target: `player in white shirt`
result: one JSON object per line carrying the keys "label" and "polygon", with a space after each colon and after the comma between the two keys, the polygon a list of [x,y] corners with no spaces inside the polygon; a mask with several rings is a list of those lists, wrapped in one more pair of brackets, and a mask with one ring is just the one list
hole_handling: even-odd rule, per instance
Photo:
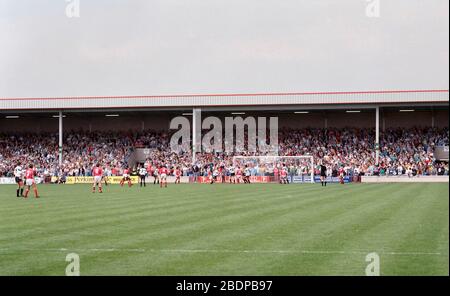
{"label": "player in white shirt", "polygon": [[397,168],[397,174],[399,175],[403,175],[403,168],[401,164],[399,164]]}
{"label": "player in white shirt", "polygon": [[104,168],[103,177],[102,175],[102,180],[105,184],[105,186],[108,186],[109,178],[110,176],[111,178],[112,174],[111,170],[109,166],[107,166]]}
{"label": "player in white shirt", "polygon": [[235,170],[234,166],[231,165],[228,169],[228,170],[230,174],[230,184],[233,183],[235,183]]}
{"label": "player in white shirt", "polygon": [[250,169],[246,164],[244,171],[244,183],[250,184],[250,179],[251,173]]}
{"label": "player in white shirt", "polygon": [[146,187],[146,183],[145,180],[147,173],[147,169],[142,165],[139,169],[140,186],[141,188],[142,186]]}
{"label": "player in white shirt", "polygon": [[23,175],[24,173],[22,168],[20,165],[20,163],[18,163],[14,170],[15,181],[18,186],[16,190],[16,193],[17,197],[23,197],[24,184],[23,181]]}
{"label": "player in white shirt", "polygon": [[408,177],[412,177],[413,176],[412,167],[410,166],[408,166],[406,170],[406,174]]}
{"label": "player in white shirt", "polygon": [[212,172],[210,184],[212,184],[216,182],[217,182],[217,178],[219,174],[219,172],[217,168],[218,167],[214,168],[213,172]]}
{"label": "player in white shirt", "polygon": [[160,184],[160,179],[158,166],[155,165],[154,167],[153,174],[154,180],[154,184]]}

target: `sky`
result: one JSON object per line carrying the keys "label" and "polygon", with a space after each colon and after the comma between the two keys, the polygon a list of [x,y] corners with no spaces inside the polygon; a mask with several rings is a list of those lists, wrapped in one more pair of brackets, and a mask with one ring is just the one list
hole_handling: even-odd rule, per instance
{"label": "sky", "polygon": [[[449,0],[213,0],[0,0],[0,97],[120,96],[125,95],[148,95],[291,92],[439,89],[449,89]],[[79,1],[79,17],[68,17],[66,7]],[[375,7],[379,2],[379,15],[374,15],[375,10],[366,9]]]}

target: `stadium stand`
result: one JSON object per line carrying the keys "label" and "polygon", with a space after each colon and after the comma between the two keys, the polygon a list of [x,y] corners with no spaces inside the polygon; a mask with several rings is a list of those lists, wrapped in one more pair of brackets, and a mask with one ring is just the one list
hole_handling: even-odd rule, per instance
{"label": "stadium stand", "polygon": [[[449,175],[448,163],[436,161],[433,155],[434,146],[449,145],[449,128],[428,128],[388,129],[380,134],[380,162],[377,167],[374,163],[374,130],[369,128],[334,128],[322,129],[304,128],[300,129],[290,128],[282,128],[279,134],[279,154],[285,156],[313,155],[317,163],[324,158],[331,166],[332,174],[336,174],[337,170],[343,166],[347,175]],[[153,165],[166,164],[171,168],[180,167],[184,176],[193,176],[195,169],[192,165],[191,152],[176,154],[170,152],[169,145],[170,135],[169,131],[157,131],[148,130],[144,131],[113,132],[103,131],[90,132],[86,131],[66,132],[64,136],[64,164],[59,168],[58,161],[58,135],[54,133],[0,133],[0,177],[11,177],[17,162],[36,163],[40,177],[64,176],[90,176],[92,167],[98,162],[105,164],[109,175],[120,175],[123,169],[128,166],[128,159],[134,148],[144,147],[150,149],[149,160]],[[236,153],[228,155],[223,153],[203,153],[196,156],[200,175],[206,175],[213,165],[220,165],[226,168],[234,155],[244,155]],[[297,174],[309,174],[309,166],[297,169]],[[253,171],[254,176],[261,173],[257,171]]]}

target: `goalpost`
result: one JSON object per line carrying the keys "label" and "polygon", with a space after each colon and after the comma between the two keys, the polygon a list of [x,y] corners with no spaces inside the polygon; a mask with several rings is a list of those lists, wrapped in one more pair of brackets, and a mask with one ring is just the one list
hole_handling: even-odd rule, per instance
{"label": "goalpost", "polygon": [[242,168],[246,165],[251,167],[260,169],[261,173],[264,175],[270,174],[275,168],[280,169],[284,163],[288,169],[294,168],[295,172],[295,176],[299,176],[306,175],[306,171],[310,179],[309,183],[314,183],[314,160],[313,156],[306,155],[308,156],[233,156],[233,166],[236,167],[238,166]]}

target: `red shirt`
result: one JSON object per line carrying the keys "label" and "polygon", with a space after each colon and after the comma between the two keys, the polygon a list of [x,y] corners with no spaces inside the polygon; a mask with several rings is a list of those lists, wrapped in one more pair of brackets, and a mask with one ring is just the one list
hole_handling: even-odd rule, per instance
{"label": "red shirt", "polygon": [[282,169],[280,173],[280,174],[282,177],[286,177],[287,175],[287,171],[284,169]]}
{"label": "red shirt", "polygon": [[242,172],[239,168],[236,172],[236,175],[242,175]]}
{"label": "red shirt", "polygon": [[103,172],[102,168],[98,167],[95,167],[93,171],[93,175],[96,176],[102,176],[103,174]]}
{"label": "red shirt", "polygon": [[175,169],[175,173],[177,177],[181,176],[181,170],[177,169],[176,171]]}
{"label": "red shirt", "polygon": [[35,174],[35,170],[30,168],[28,168],[25,173],[26,179],[34,179]]}
{"label": "red shirt", "polygon": [[167,174],[168,173],[167,169],[163,167],[164,168],[160,168],[159,171],[160,176],[162,174]]}
{"label": "red shirt", "polygon": [[123,174],[129,174],[129,169],[125,169],[123,172]]}

